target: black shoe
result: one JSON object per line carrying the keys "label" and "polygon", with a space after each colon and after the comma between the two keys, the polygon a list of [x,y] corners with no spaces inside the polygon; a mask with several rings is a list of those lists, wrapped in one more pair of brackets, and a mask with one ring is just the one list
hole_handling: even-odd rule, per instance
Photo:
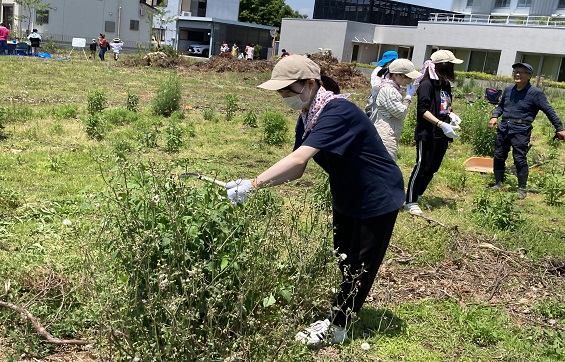
{"label": "black shoe", "polygon": [[502,183],[500,182],[498,183],[496,183],[493,187],[492,185],[491,190],[496,191],[500,190],[501,186],[502,188]]}
{"label": "black shoe", "polygon": [[520,188],[517,189],[518,197],[520,199],[525,199],[527,195],[527,193],[526,189]]}

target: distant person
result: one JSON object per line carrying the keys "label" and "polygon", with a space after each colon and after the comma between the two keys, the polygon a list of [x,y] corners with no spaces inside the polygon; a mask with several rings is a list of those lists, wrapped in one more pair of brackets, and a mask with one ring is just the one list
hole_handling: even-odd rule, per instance
{"label": "distant person", "polygon": [[159,42],[154,35],[153,37],[152,35],[151,40],[151,51],[158,51],[160,47],[160,43]]}
{"label": "distant person", "polygon": [[421,77],[416,80],[417,96],[417,104],[416,125],[414,136],[416,143],[416,163],[411,174],[407,188],[405,210],[414,215],[422,214],[418,201],[439,169],[450,143],[455,137],[459,137],[455,131],[459,126],[461,120],[452,110],[452,101],[451,82],[455,80],[454,64],[462,64],[463,60],[456,58],[450,50],[438,50],[423,64]]}
{"label": "distant person", "polygon": [[239,49],[235,43],[234,43],[231,49],[231,56],[235,58],[237,58],[239,54],[237,53],[239,53]]}
{"label": "distant person", "polygon": [[[488,124],[489,129],[497,126],[494,154],[494,163],[493,167],[495,180],[495,185],[491,188],[495,190],[500,189],[504,180],[505,168],[505,162],[511,147],[518,180],[517,196],[521,199],[526,197],[527,193],[526,189],[529,172],[527,160],[527,154],[530,148],[530,139],[533,121],[540,110],[544,113],[555,128],[555,139],[565,140],[565,131],[559,117],[548,101],[543,91],[529,83],[534,69],[529,63],[516,63],[512,65],[515,84],[506,88],[497,107],[493,112]],[[499,124],[498,117],[502,118]]]}
{"label": "distant person", "polygon": [[29,34],[28,39],[31,45],[31,54],[33,55],[37,55],[39,50],[40,44],[42,39],[40,34],[39,34],[37,29],[33,29],[31,34]]}
{"label": "distant person", "polygon": [[387,67],[390,63],[398,58],[398,53],[395,51],[387,51],[383,53],[381,59],[377,63],[377,67],[372,71],[371,76],[371,86],[372,88],[370,96],[367,99],[365,110],[366,114],[371,118],[373,113],[375,110],[375,99],[381,80],[381,76],[378,75],[382,69]]}
{"label": "distant person", "polygon": [[220,48],[220,52],[223,53],[228,53],[230,51],[229,47],[227,43],[223,43]]}
{"label": "distant person", "polygon": [[253,60],[254,58],[254,47],[250,45],[246,46],[246,59],[249,60]]}
{"label": "distant person", "polygon": [[283,58],[290,55],[291,54],[287,51],[285,50],[287,49],[282,49],[281,59],[282,58]]}
{"label": "distant person", "polygon": [[105,34],[100,33],[98,40],[100,50],[99,51],[99,57],[101,61],[105,61],[105,53],[108,49],[108,43],[105,37]]}
{"label": "distant person", "polygon": [[[403,122],[411,102],[411,98],[415,93],[415,87],[411,84],[413,80],[420,77],[421,73],[415,70],[414,64],[409,59],[396,59],[386,68],[382,68],[378,75],[382,78],[375,101],[375,110],[372,115],[372,120],[388,152],[395,161],[397,160],[398,145],[403,126]],[[402,87],[406,87],[406,95],[403,97],[401,93]]]}
{"label": "distant person", "polygon": [[96,39],[92,39],[92,40],[89,46],[90,48],[90,59],[93,59],[93,61],[96,57],[96,53],[98,46]]}
{"label": "distant person", "polygon": [[122,51],[123,46],[123,42],[118,38],[114,38],[110,44],[109,45],[113,51],[114,59],[116,62],[118,60],[121,49]]}
{"label": "distant person", "polygon": [[7,40],[8,40],[10,34],[10,30],[9,29],[5,27],[4,23],[0,23],[0,54],[7,54],[8,52]]}

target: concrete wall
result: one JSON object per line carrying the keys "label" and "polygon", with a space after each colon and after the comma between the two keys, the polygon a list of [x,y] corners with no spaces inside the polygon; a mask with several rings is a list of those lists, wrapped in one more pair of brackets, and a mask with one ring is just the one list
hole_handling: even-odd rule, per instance
{"label": "concrete wall", "polygon": [[[279,49],[285,49],[292,54],[317,53],[320,48],[327,49],[331,49],[333,56],[340,60],[347,61],[343,56],[346,43],[348,44],[348,49],[352,49],[351,39],[346,37],[347,31],[347,21],[337,20],[318,20],[296,19],[283,19],[281,26]],[[351,50],[346,52],[350,56]],[[368,37],[372,37],[369,33]]]}
{"label": "concrete wall", "polygon": [[218,19],[236,21],[238,20],[239,10],[239,0],[207,0],[206,17],[216,18]]}

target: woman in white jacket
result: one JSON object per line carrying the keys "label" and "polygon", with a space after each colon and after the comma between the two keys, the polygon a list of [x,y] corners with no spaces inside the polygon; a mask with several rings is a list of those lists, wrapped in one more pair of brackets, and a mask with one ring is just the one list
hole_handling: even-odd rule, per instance
{"label": "woman in white jacket", "polygon": [[[395,161],[397,160],[398,144],[403,125],[412,96],[416,92],[412,84],[413,80],[421,76],[421,73],[415,70],[413,63],[407,59],[396,59],[387,68],[382,70],[382,80],[376,98],[376,109],[373,113],[371,118],[388,152]],[[403,98],[400,89],[406,85],[406,94]]]}

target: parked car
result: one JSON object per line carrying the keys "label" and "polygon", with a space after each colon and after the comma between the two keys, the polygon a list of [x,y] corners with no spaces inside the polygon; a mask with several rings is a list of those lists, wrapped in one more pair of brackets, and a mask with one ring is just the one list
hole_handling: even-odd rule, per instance
{"label": "parked car", "polygon": [[209,55],[209,44],[205,44],[200,43],[196,44],[193,44],[189,45],[188,50],[188,54],[191,55],[208,57]]}

